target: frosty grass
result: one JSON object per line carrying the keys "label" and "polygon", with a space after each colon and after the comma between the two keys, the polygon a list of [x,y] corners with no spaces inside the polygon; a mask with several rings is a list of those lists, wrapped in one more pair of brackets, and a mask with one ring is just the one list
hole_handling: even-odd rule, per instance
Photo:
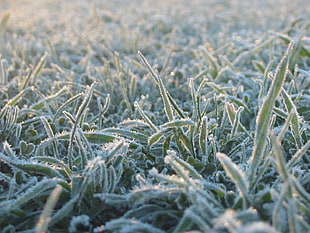
{"label": "frosty grass", "polygon": [[310,6],[307,0],[242,1],[238,0],[201,0],[113,1],[1,0],[0,8],[0,232],[20,232],[227,232],[231,233],[310,232],[310,128]]}

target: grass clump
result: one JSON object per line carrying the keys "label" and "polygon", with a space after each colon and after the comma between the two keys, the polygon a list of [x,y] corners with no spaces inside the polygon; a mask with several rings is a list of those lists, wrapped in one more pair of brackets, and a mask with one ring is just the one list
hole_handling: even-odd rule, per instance
{"label": "grass clump", "polygon": [[[296,7],[307,2],[302,0],[289,4],[281,0],[271,2],[254,1],[255,10],[245,1],[192,1],[191,7],[186,8],[183,1],[169,2],[133,1],[125,6],[122,1],[108,2],[95,1],[91,4],[82,0],[71,3],[56,0],[51,2],[34,1],[28,5],[22,1],[3,1],[0,22],[0,228],[4,232],[134,232],[310,232],[310,158],[309,153],[310,121],[309,92],[310,64],[309,21],[307,9]],[[276,9],[280,19],[276,19],[272,9]],[[23,7],[23,11],[10,11],[14,8]]]}

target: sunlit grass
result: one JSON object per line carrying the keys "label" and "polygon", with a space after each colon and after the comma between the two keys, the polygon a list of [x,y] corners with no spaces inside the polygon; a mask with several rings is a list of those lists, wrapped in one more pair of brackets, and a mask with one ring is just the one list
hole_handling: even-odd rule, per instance
{"label": "sunlit grass", "polygon": [[16,1],[1,1],[0,9],[0,232],[140,232],[294,232],[301,233],[310,231],[310,157],[309,153],[310,121],[310,67],[309,16],[303,0],[288,3],[284,0],[268,1],[211,1],[192,0],[190,6],[182,1],[95,1],[91,4],[86,1]]}

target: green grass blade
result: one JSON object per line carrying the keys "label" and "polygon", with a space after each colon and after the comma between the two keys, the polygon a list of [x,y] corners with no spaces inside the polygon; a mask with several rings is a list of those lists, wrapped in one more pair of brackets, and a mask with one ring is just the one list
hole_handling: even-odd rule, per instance
{"label": "green grass blade", "polygon": [[41,164],[25,163],[12,163],[12,165],[22,170],[27,173],[34,175],[40,175],[38,174],[51,178],[59,177],[58,178],[64,179],[64,178],[58,171],[51,167],[46,165]]}
{"label": "green grass blade", "polygon": [[191,139],[190,133],[189,135],[185,135],[183,131],[181,130],[179,130],[177,137],[178,142],[182,144],[187,151],[193,156],[196,157],[195,151],[194,147],[193,142]]}
{"label": "green grass blade", "polygon": [[232,138],[236,135],[239,130],[241,124],[240,120],[241,114],[242,113],[244,108],[242,107],[243,106],[239,107],[236,113],[235,118],[233,124],[233,126],[231,132],[231,138]]}
{"label": "green grass blade", "polygon": [[288,220],[289,228],[291,233],[297,233],[301,232],[298,219],[299,215],[298,217],[296,206],[296,201],[294,197],[293,197],[288,200]]}
{"label": "green grass blade", "polygon": [[32,76],[33,69],[32,68],[24,79],[24,81],[21,87],[21,90],[26,90],[24,89],[29,88],[29,85],[28,87],[31,78]]}
{"label": "green grass blade", "polygon": [[159,88],[160,92],[164,105],[165,112],[167,117],[169,121],[172,121],[174,118],[172,106],[168,96],[168,92],[164,86],[164,85],[158,74],[155,72],[146,59],[140,51],[138,51],[138,54],[142,61],[145,66],[147,67]]}
{"label": "green grass blade", "polygon": [[201,150],[203,155],[207,155],[207,144],[208,128],[207,129],[208,122],[208,118],[205,116],[203,116],[201,122],[199,132],[199,142],[200,150]]}
{"label": "green grass blade", "polygon": [[35,68],[33,74],[34,79],[35,79],[43,68],[44,67],[46,58],[48,54],[49,53],[45,52],[42,57],[41,57],[39,62]]}
{"label": "green grass blade", "polygon": [[137,109],[140,114],[145,121],[154,132],[158,132],[159,130],[153,123],[149,118],[144,112],[141,108],[138,102],[135,102],[134,105]]}
{"label": "green grass blade", "polygon": [[268,83],[269,77],[269,73],[274,62],[272,60],[267,66],[264,72],[263,84],[262,82],[259,94],[259,98],[260,100],[267,95],[268,89]]}
{"label": "green grass blade", "polygon": [[59,198],[62,191],[62,187],[59,185],[57,185],[52,192],[47,200],[47,201],[37,223],[35,228],[35,232],[38,233],[47,232],[49,223],[50,223],[53,210],[55,207],[57,203]]}
{"label": "green grass blade", "polygon": [[10,17],[10,13],[5,13],[2,17],[0,23],[0,36],[1,34],[6,28]]}
{"label": "green grass blade", "polygon": [[283,119],[286,119],[284,125],[283,125],[281,130],[279,134],[278,133],[278,138],[280,142],[284,137],[288,129],[294,114],[292,110],[287,116],[287,117]]}
{"label": "green grass blade", "polygon": [[149,133],[144,131],[146,128],[150,128],[148,124],[148,123],[145,122],[145,121],[137,119],[132,120],[129,119],[122,121],[119,125],[122,127],[129,129],[133,129],[141,132],[146,135],[150,134]]}
{"label": "green grass blade", "polygon": [[47,163],[54,164],[52,165],[58,166],[64,169],[65,173],[67,177],[67,178],[71,178],[72,172],[66,164],[62,161],[58,159],[48,156],[36,156],[32,158],[32,160],[36,160],[41,161]]}
{"label": "green grass blade", "polygon": [[300,130],[299,119],[299,117],[296,106],[295,105],[288,93],[283,89],[282,90],[282,95],[285,101],[285,104],[288,112],[292,112],[291,126],[294,137],[298,148],[301,148],[302,144],[303,144],[302,141]]}
{"label": "green grass blade", "polygon": [[252,187],[252,185],[255,181],[255,175],[258,167],[263,159],[266,147],[266,142],[268,135],[269,127],[269,123],[271,119],[272,112],[276,99],[280,93],[285,79],[288,68],[289,60],[289,53],[292,48],[293,44],[291,43],[288,48],[286,53],[281,60],[278,66],[277,65],[277,70],[267,95],[263,102],[258,114],[256,122],[256,128],[254,142],[254,146],[253,150],[252,155],[249,161],[249,167],[247,172],[248,174],[248,179],[250,183],[250,190]]}
{"label": "green grass blade", "polygon": [[56,120],[68,105],[78,99],[83,95],[82,93],[78,93],[78,94],[70,98],[64,103],[60,106],[58,107],[56,113],[55,113],[53,118],[53,122],[57,121]]}
{"label": "green grass blade", "polygon": [[93,83],[88,89],[88,90],[85,94],[85,96],[79,108],[78,109],[76,117],[76,121],[74,122],[70,136],[68,151],[68,164],[70,169],[72,169],[72,160],[73,146],[73,142],[77,127],[83,123],[80,121],[84,118],[82,118],[84,112],[86,111],[92,97],[93,93],[96,83]]}
{"label": "green grass blade", "polygon": [[149,137],[148,142],[148,146],[150,147],[160,140],[163,137],[168,137],[172,132],[173,134],[173,128],[165,128],[161,130],[160,130]]}
{"label": "green grass blade", "polygon": [[30,109],[39,110],[45,106],[47,109],[49,105],[48,105],[53,99],[55,102],[55,98],[65,94],[69,91],[68,87],[64,87],[54,94],[46,97],[42,99],[37,103],[33,104]]}
{"label": "green grass blade", "polygon": [[249,60],[251,57],[252,56],[258,53],[264,48],[271,43],[272,43],[273,39],[268,39],[270,40],[267,40],[253,48],[249,50],[247,50],[239,54],[232,62],[233,66],[238,67],[239,67],[243,66],[245,62]]}
{"label": "green grass blade", "polygon": [[154,167],[153,169],[149,170],[148,174],[149,173],[152,176],[156,177],[158,179],[162,182],[165,182],[169,184],[175,185],[179,187],[183,187],[188,188],[189,186],[189,185],[184,179],[180,179],[180,178],[175,176],[171,176],[159,173],[158,172]]}
{"label": "green grass blade", "polygon": [[177,119],[166,123],[160,126],[162,129],[165,128],[171,128],[184,127],[195,126],[195,122],[189,118],[185,118],[187,119]]}
{"label": "green grass blade", "polygon": [[204,47],[202,46],[200,46],[200,50],[202,54],[202,55],[206,62],[210,63],[210,69],[209,69],[211,74],[214,80],[217,76],[219,71],[219,65],[216,58]]}
{"label": "green grass blade", "polygon": [[173,232],[173,233],[182,232],[187,232],[188,228],[193,224],[197,225],[202,232],[209,232],[210,230],[210,228],[206,222],[201,216],[197,214],[193,208],[189,208],[185,210],[183,217],[181,221],[178,225]]}
{"label": "green grass blade", "polygon": [[83,122],[80,122],[82,118],[83,114],[86,110],[90,103],[91,99],[93,95],[94,89],[97,84],[95,81],[91,86],[88,87],[88,89],[84,95],[84,98],[77,112],[76,117],[78,124],[80,124]]}
{"label": "green grass blade", "polygon": [[[0,82],[0,86],[3,85],[7,85],[8,83],[8,73],[6,63],[7,62],[3,59],[1,59],[0,62],[1,66],[0,64],[1,71]],[[0,30],[1,32],[1,28]]]}
{"label": "green grass blade", "polygon": [[244,199],[246,205],[250,205],[252,201],[249,195],[248,185],[248,181],[247,180],[244,172],[238,168],[238,166],[226,155],[222,153],[217,153],[216,155],[217,157],[220,161],[228,175],[230,177],[237,187],[241,195]]}
{"label": "green grass blade", "polygon": [[[282,204],[285,198],[285,194],[287,191],[287,185],[284,185],[281,191],[280,195],[273,190],[272,191],[273,197],[274,195],[273,199],[277,198],[275,201],[274,207],[272,211],[272,222],[274,227],[281,232],[282,232],[285,227],[287,220],[283,221],[283,218],[280,218],[284,215],[281,216],[282,213],[283,215]],[[284,224],[285,222],[285,226]]]}
{"label": "green grass blade", "polygon": [[34,90],[33,87],[30,87],[26,88],[19,92],[19,94],[18,94],[14,97],[10,99],[7,103],[8,106],[12,106],[17,104],[22,98],[24,96],[29,92]]}
{"label": "green grass blade", "polygon": [[252,114],[250,110],[246,104],[240,99],[234,96],[228,96],[230,95],[226,96],[226,98],[230,100],[236,104],[240,107],[243,107],[245,111],[246,111],[250,114]]}
{"label": "green grass blade", "polygon": [[98,129],[101,130],[102,128],[102,122],[103,116],[107,111],[110,106],[110,94],[107,94],[103,108],[100,103],[100,99],[98,99],[99,114],[98,115]]}
{"label": "green grass blade", "polygon": [[169,152],[168,154],[180,165],[195,179],[202,179],[202,176],[197,172],[195,168],[188,163],[183,160],[177,156],[175,155],[177,154],[170,152],[172,151],[167,151]]}
{"label": "green grass blade", "polygon": [[195,121],[196,120],[199,114],[197,98],[196,92],[194,86],[194,79],[192,78],[190,78],[189,82],[189,86],[191,94],[192,102],[192,109],[193,107],[192,113],[193,111],[192,115],[192,117]]}
{"label": "green grass blade", "polygon": [[54,178],[57,177],[63,179],[65,178],[55,169],[47,165],[36,163],[27,162],[22,160],[14,159],[8,157],[2,154],[0,154],[0,160],[1,160],[10,166],[17,168],[27,173],[32,175],[36,175],[40,174],[50,178]]}
{"label": "green grass blade", "polygon": [[[54,137],[54,133],[47,119],[43,116],[40,117],[40,118],[42,122],[47,133],[48,137]],[[59,159],[60,158],[59,153],[57,147],[57,142],[55,141],[52,142],[53,150],[54,154],[57,159]]]}
{"label": "green grass blade", "polygon": [[243,107],[241,105],[236,111],[233,105],[233,104],[226,102],[225,105],[225,109],[227,113],[229,121],[232,127],[231,136],[232,137],[234,136],[237,131],[242,131],[246,133],[250,138],[251,136],[244,126],[242,124],[240,121],[241,113],[243,111]]}
{"label": "green grass blade", "polygon": [[174,99],[170,94],[171,93],[167,92],[167,96],[169,100],[171,105],[175,111],[179,116],[179,117],[184,118],[186,118],[185,113],[183,111],[178,105]]}
{"label": "green grass blade", "polygon": [[119,53],[115,52],[114,57],[115,62],[118,74],[117,76],[121,87],[121,92],[125,101],[128,110],[129,109],[131,114],[132,116],[132,107],[129,100],[127,90],[128,89],[125,84],[123,78],[123,74],[120,61]]}
{"label": "green grass blade", "polygon": [[60,180],[53,179],[55,180],[47,179],[43,179],[42,181],[38,182],[33,186],[29,188],[23,193],[20,194],[16,199],[12,199],[6,204],[7,201],[1,201],[0,204],[0,211],[2,215],[7,214],[11,211],[20,207],[27,203],[32,201],[36,198],[39,198],[48,190],[55,187],[59,181]]}
{"label": "green grass blade", "polygon": [[308,211],[310,210],[310,196],[309,191],[308,193],[306,189],[305,191],[305,189],[295,177],[291,176],[292,183],[296,192],[300,195],[298,196],[301,197],[304,201],[304,202],[307,207]]}
{"label": "green grass blade", "polygon": [[76,118],[70,113],[66,111],[61,112],[65,115],[65,116],[70,122],[72,124],[76,124]]}
{"label": "green grass blade", "polygon": [[310,141],[309,141],[296,152],[288,163],[287,165],[289,169],[293,168],[296,164],[297,163],[301,160],[302,156],[306,155],[307,152],[310,147]]}
{"label": "green grass blade", "polygon": [[104,130],[104,132],[114,134],[121,137],[130,139],[131,140],[135,140],[137,142],[144,144],[147,142],[147,136],[144,134],[131,130],[116,128],[108,128]]}
{"label": "green grass blade", "polygon": [[187,184],[191,186],[196,187],[196,184],[195,184],[193,179],[189,176],[192,175],[200,177],[200,175],[196,172],[192,166],[184,162],[182,165],[176,158],[176,153],[173,151],[167,151],[167,155],[168,154],[165,158],[165,163],[169,164],[173,169]]}
{"label": "green grass blade", "polygon": [[108,192],[113,193],[115,189],[118,182],[117,175],[115,170],[113,166],[110,166],[108,169],[108,181],[107,179],[108,185]]}
{"label": "green grass blade", "polygon": [[272,149],[274,156],[275,156],[277,169],[280,175],[284,181],[287,181],[289,178],[289,173],[286,162],[284,161],[284,157],[280,147],[280,143],[278,138],[274,135],[271,135]]}
{"label": "green grass blade", "polygon": [[188,215],[186,211],[185,211],[182,217],[178,223],[178,224],[175,228],[173,232],[173,233],[186,232],[187,232],[187,231],[193,224],[193,223],[192,219]]}
{"label": "green grass blade", "polygon": [[[77,131],[79,132],[75,135],[75,138],[77,145],[79,151],[78,156],[80,159],[79,163],[78,164],[81,168],[82,169],[84,169],[87,164],[88,158],[86,150],[84,144],[82,142],[81,135],[84,134],[79,131],[81,131],[78,127]],[[83,141],[87,141],[86,146],[88,143],[88,141],[86,140]],[[74,165],[78,165],[76,164],[78,163],[74,163]]]}
{"label": "green grass blade", "polygon": [[234,108],[233,104],[226,102],[225,107],[225,109],[227,113],[229,121],[232,127],[234,125],[236,114],[235,108]]}
{"label": "green grass blade", "polygon": [[12,149],[10,144],[8,142],[4,142],[3,144],[3,148],[9,158],[13,160],[17,158],[16,154],[15,153]]}

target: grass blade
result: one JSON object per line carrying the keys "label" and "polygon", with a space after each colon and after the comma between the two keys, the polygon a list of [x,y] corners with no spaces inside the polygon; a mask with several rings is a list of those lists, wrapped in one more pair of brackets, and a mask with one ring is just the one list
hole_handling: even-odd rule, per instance
{"label": "grass blade", "polygon": [[141,108],[138,102],[135,102],[134,105],[137,109],[140,114],[145,121],[154,132],[158,132],[159,130],[153,123],[149,118],[144,112]]}
{"label": "grass blade", "polygon": [[174,118],[172,106],[168,96],[168,92],[164,86],[164,85],[158,74],[155,72],[146,59],[140,51],[138,51],[138,54],[145,66],[147,67],[159,88],[161,96],[163,100],[165,112],[167,117],[169,121],[172,121]]}
{"label": "grass blade", "polygon": [[[49,179],[45,179],[39,182],[38,182],[33,186],[29,188],[23,193],[19,195],[16,199],[13,199],[9,201],[4,201],[0,202],[0,211],[2,215],[7,214],[11,211],[20,207],[29,202],[35,200],[33,199],[38,198],[43,195],[48,190],[55,187],[59,181],[60,180],[52,179],[54,180]],[[7,204],[3,203],[5,202],[9,203]]]}
{"label": "grass blade", "polygon": [[6,13],[1,19],[0,24],[0,36],[1,34],[4,30],[5,30],[8,23],[10,17],[10,13]]}
{"label": "grass blade", "polygon": [[251,199],[249,195],[248,185],[248,181],[247,180],[244,172],[238,168],[236,164],[232,162],[232,160],[226,155],[222,153],[217,153],[216,155],[217,157],[220,161],[228,175],[230,177],[237,187],[240,193],[244,200],[244,202],[247,206],[251,204]]}
{"label": "grass blade", "polygon": [[72,172],[69,168],[69,167],[66,166],[64,162],[55,158],[48,156],[36,156],[32,158],[32,160],[36,160],[41,161],[46,163],[50,163],[56,166],[58,166],[64,169],[65,173],[67,177],[67,178],[71,178]]}
{"label": "grass blade", "polygon": [[70,169],[72,169],[72,160],[73,146],[73,142],[77,127],[82,123],[81,120],[84,112],[86,111],[92,97],[93,93],[96,83],[93,83],[89,88],[85,95],[84,99],[79,108],[76,117],[76,121],[74,122],[70,136],[70,138],[68,150],[68,164]]}
{"label": "grass blade", "polygon": [[298,148],[301,148],[302,144],[302,140],[300,131],[299,118],[299,117],[296,106],[295,105],[288,93],[283,89],[282,90],[282,95],[285,101],[285,104],[288,112],[292,112],[291,126],[294,137]]}
{"label": "grass blade", "polygon": [[35,228],[35,232],[38,233],[47,232],[48,228],[48,224],[49,224],[51,220],[51,216],[54,208],[59,198],[62,191],[62,187],[59,185],[57,185],[52,192],[48,199],[40,216]]}
{"label": "grass blade", "polygon": [[165,128],[161,130],[160,130],[149,137],[148,142],[148,146],[150,147],[160,140],[163,137],[169,137],[173,132],[173,127],[172,129],[170,128]]}
{"label": "grass blade", "polygon": [[[3,84],[3,86],[8,84],[8,74],[7,70],[6,61],[3,59],[1,59],[0,62],[1,66],[0,64],[1,71],[0,82],[0,86],[2,86]],[[0,31],[1,33],[1,28]]]}
{"label": "grass blade", "polygon": [[199,133],[199,145],[203,155],[207,155],[207,144],[208,128],[207,129],[208,122],[208,118],[205,116],[203,116],[201,122]]}
{"label": "grass blade", "polygon": [[268,135],[269,127],[269,123],[271,119],[272,112],[276,99],[280,93],[285,79],[288,68],[289,60],[289,54],[292,48],[293,44],[292,42],[288,47],[286,53],[281,60],[279,64],[274,78],[270,88],[266,97],[263,102],[258,114],[256,122],[256,128],[254,142],[254,146],[253,150],[252,155],[249,161],[249,167],[247,172],[248,174],[248,179],[250,183],[250,189],[253,189],[252,185],[255,181],[255,175],[258,167],[264,156],[266,146],[266,142]]}
{"label": "grass blade", "polygon": [[310,142],[309,140],[306,144],[297,151],[288,163],[287,165],[289,169],[293,168],[296,164],[297,163],[301,160],[302,156],[306,155],[307,152],[310,147]]}
{"label": "grass blade", "polygon": [[205,47],[201,46],[200,45],[200,49],[204,59],[209,63],[210,63],[211,68],[210,69],[211,76],[212,76],[214,80],[217,76],[219,71],[219,64],[217,63],[217,59],[212,55],[211,54]]}
{"label": "grass blade", "polygon": [[239,130],[239,126],[241,130],[240,124],[241,125],[240,119],[241,115],[241,112],[242,114],[244,108],[242,107],[243,106],[239,107],[236,113],[235,118],[233,124],[233,126],[231,132],[231,138],[233,138]]}
{"label": "grass blade", "polygon": [[276,163],[277,169],[279,173],[282,177],[283,180],[286,181],[289,179],[289,172],[285,161],[284,160],[282,151],[281,151],[279,139],[273,134],[274,135],[271,135],[272,148],[273,154],[274,154],[276,159]]}
{"label": "grass blade", "polygon": [[166,128],[170,128],[183,127],[195,126],[195,122],[189,118],[185,119],[179,119],[179,120],[177,119],[166,123],[162,125],[161,126],[162,129]]}
{"label": "grass blade", "polygon": [[125,101],[127,108],[128,109],[129,109],[131,116],[133,112],[132,109],[128,96],[127,89],[123,79],[123,72],[122,72],[120,60],[119,53],[115,52],[114,57],[115,62],[117,69],[118,75],[117,75],[121,88],[121,92]]}
{"label": "grass blade", "polygon": [[57,121],[56,120],[63,111],[69,104],[73,102],[79,98],[83,95],[82,93],[78,93],[78,94],[74,96],[69,99],[59,107],[57,109],[56,113],[55,113],[53,118],[53,122]]}
{"label": "grass blade", "polygon": [[[47,133],[48,137],[54,137],[54,133],[47,119],[43,116],[40,117],[40,118],[42,122]],[[54,152],[56,158],[59,159],[60,157],[58,152],[57,145],[56,141],[53,141],[52,144],[53,148],[53,152]]]}
{"label": "grass blade", "polygon": [[46,51],[42,57],[41,57],[39,62],[35,68],[33,74],[34,79],[35,79],[43,68],[44,67],[46,58],[48,54]]}

